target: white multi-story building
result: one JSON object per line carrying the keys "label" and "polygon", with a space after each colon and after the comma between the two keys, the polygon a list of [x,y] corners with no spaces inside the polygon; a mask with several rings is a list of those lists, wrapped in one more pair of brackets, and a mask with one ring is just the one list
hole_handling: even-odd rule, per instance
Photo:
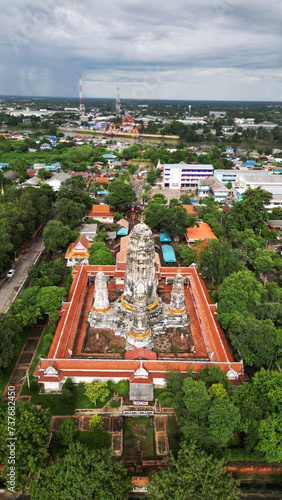
{"label": "white multi-story building", "polygon": [[213,175],[214,169],[211,164],[186,164],[182,162],[178,164],[167,164],[163,165],[163,187],[171,189],[186,189],[188,188],[197,189],[199,180]]}
{"label": "white multi-story building", "polygon": [[248,188],[255,189],[259,187],[271,193],[272,193],[272,199],[266,207],[269,212],[276,207],[282,207],[282,176],[278,175],[264,175],[258,174],[256,175],[238,175],[236,181],[233,185],[233,193],[234,197],[237,201],[241,201],[244,193]]}

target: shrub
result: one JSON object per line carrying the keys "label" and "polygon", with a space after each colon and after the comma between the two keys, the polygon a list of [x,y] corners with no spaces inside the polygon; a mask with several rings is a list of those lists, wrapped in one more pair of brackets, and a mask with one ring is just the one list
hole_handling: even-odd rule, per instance
{"label": "shrub", "polygon": [[116,408],[120,407],[120,403],[121,404],[119,400],[112,400],[110,403],[111,408]]}
{"label": "shrub", "polygon": [[156,354],[159,355],[160,355],[161,351],[160,349],[156,349]]}
{"label": "shrub", "polygon": [[101,416],[96,414],[92,416],[89,422],[89,426],[94,436],[98,436],[103,430],[103,422]]}
{"label": "shrub", "polygon": [[53,339],[53,335],[50,333],[49,333],[45,335],[43,339],[43,343],[44,345],[51,342],[52,344]]}
{"label": "shrub", "polygon": [[107,386],[110,392],[110,393],[114,393],[115,388],[115,384],[112,380],[108,380],[107,382]]}
{"label": "shrub", "polygon": [[74,384],[71,378],[69,377],[68,377],[65,382],[63,386],[63,388],[68,390],[71,391],[74,389]]}
{"label": "shrub", "polygon": [[60,396],[61,401],[68,403],[72,400],[73,396],[72,392],[70,390],[63,387],[62,392]]}
{"label": "shrub", "polygon": [[116,389],[119,396],[124,396],[128,394],[129,390],[129,385],[128,381],[124,380],[120,380],[116,385]]}
{"label": "shrub", "polygon": [[36,379],[32,379],[30,382],[30,391],[32,392],[36,392],[39,388],[39,387],[38,383]]}
{"label": "shrub", "polygon": [[65,419],[64,419],[58,430],[55,435],[55,437],[56,441],[60,443],[61,445],[66,446],[73,442],[75,439],[77,435],[76,426],[73,420],[69,418]]}
{"label": "shrub", "polygon": [[49,341],[48,343],[44,344],[43,344],[41,352],[41,357],[47,357],[48,355],[51,344]]}

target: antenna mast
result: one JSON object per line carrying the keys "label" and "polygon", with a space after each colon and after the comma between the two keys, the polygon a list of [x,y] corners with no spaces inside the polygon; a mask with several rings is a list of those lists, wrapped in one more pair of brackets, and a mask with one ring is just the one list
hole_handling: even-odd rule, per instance
{"label": "antenna mast", "polygon": [[119,95],[119,87],[117,87],[117,91],[116,106],[116,117],[119,117],[121,114],[121,103]]}
{"label": "antenna mast", "polygon": [[84,100],[82,86],[81,73],[79,76],[79,97],[80,101],[79,110],[81,116],[83,116],[85,115],[85,111]]}

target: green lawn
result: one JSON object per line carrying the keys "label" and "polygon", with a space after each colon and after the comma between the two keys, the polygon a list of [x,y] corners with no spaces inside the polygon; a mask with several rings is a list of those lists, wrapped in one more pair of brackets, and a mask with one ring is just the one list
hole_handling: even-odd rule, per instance
{"label": "green lawn", "polygon": [[15,355],[15,359],[3,372],[2,376],[0,376],[0,396],[2,395],[7,384],[10,378],[16,363],[20,355],[24,345],[30,333],[31,329],[31,327],[24,327],[23,331],[21,332]]}
{"label": "green lawn", "polygon": [[173,418],[168,418],[167,421],[167,434],[169,445],[169,449],[173,454],[176,458],[180,447],[180,443],[182,436],[182,435],[175,419]]}
{"label": "green lawn", "polygon": [[165,392],[165,389],[157,388],[155,389],[154,390],[154,400],[158,399],[161,404],[163,397],[163,396]]}
{"label": "green lawn", "polygon": [[[95,444],[93,435],[91,431],[77,431],[76,437],[76,441],[77,441],[87,446],[91,450],[98,450],[104,448],[110,449],[111,445],[111,435],[106,432],[101,432],[99,436],[99,441]],[[64,456],[68,448],[67,446],[63,446],[55,440],[54,435],[53,437],[48,450],[52,455],[54,457],[60,456]]]}
{"label": "green lawn", "polygon": [[78,441],[83,444],[86,444],[88,448],[92,450],[96,450],[104,448],[108,448],[108,450],[111,446],[111,437],[110,433],[106,432],[101,432],[99,435],[99,442],[95,444],[93,435],[91,431],[78,431]]}
{"label": "green lawn", "polygon": [[[51,415],[73,415],[76,409],[82,409],[95,408],[95,406],[84,393],[85,392],[85,388],[83,384],[79,384],[75,386],[72,392],[73,396],[69,402],[61,401],[61,394],[41,394],[37,391],[31,393],[31,403],[38,405],[40,405],[44,408],[51,408]],[[102,402],[99,400],[97,400],[96,408],[101,408],[112,398],[112,393],[107,399]],[[29,394],[28,389],[26,384],[25,387],[25,394]]]}

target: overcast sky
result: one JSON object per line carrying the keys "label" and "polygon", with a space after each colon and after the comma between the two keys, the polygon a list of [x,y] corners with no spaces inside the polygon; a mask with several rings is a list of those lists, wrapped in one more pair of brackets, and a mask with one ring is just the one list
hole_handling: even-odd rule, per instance
{"label": "overcast sky", "polygon": [[0,22],[1,55],[0,60],[0,94],[43,96],[78,96],[78,73],[82,74],[84,97],[115,97],[119,85],[121,98],[159,99],[262,100],[282,100],[282,0],[79,0],[2,0]]}

